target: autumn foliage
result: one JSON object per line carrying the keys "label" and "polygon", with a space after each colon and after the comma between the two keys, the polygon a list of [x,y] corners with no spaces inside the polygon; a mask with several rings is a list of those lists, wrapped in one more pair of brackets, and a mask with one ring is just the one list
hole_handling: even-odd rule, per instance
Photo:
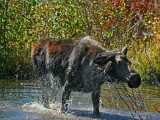
{"label": "autumn foliage", "polygon": [[[147,73],[153,69],[157,77],[160,70],[159,63],[160,49],[159,42],[160,44],[160,39],[159,35],[160,31],[159,21],[160,5],[151,0],[75,0],[58,0],[54,1],[48,0],[20,0],[22,1],[14,0],[10,0],[8,1],[0,1],[0,19],[1,17],[0,26],[0,49],[1,53],[0,60],[0,76],[3,78],[16,78],[20,76],[21,79],[26,73],[31,72],[30,55],[31,46],[35,43],[41,38],[56,38],[75,39],[79,36],[89,34],[95,39],[101,42],[109,49],[117,48],[119,49],[123,47],[127,44],[130,50],[129,57],[135,62],[132,62],[138,71],[141,75],[146,77],[146,79],[152,78],[152,74]],[[148,64],[148,60],[153,63],[151,68]],[[143,56],[147,54],[151,55],[149,57]]]}

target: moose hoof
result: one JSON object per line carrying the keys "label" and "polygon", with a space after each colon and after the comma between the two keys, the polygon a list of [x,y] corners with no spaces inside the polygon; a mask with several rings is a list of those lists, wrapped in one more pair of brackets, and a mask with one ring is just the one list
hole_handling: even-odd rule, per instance
{"label": "moose hoof", "polygon": [[93,112],[93,114],[95,117],[100,116],[100,112]]}
{"label": "moose hoof", "polygon": [[61,108],[61,113],[66,114],[67,112],[67,110],[63,108]]}
{"label": "moose hoof", "polygon": [[44,104],[42,105],[46,108],[49,108],[49,104]]}

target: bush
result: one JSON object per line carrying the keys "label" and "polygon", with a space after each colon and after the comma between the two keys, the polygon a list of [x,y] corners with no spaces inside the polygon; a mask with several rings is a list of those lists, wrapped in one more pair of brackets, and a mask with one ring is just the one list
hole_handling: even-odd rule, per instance
{"label": "bush", "polygon": [[58,38],[74,39],[82,35],[88,34],[92,36],[97,40],[101,42],[109,49],[117,48],[121,48],[127,43],[130,50],[128,57],[133,61],[134,65],[142,77],[146,78],[147,81],[153,81],[153,74],[155,74],[157,80],[159,77],[159,73],[160,69],[158,65],[159,63],[159,54],[160,48],[159,43],[160,39],[158,35],[160,31],[159,28],[159,9],[160,7],[155,3],[149,0],[138,0],[134,1],[124,0],[99,0],[101,1],[93,0],[88,1],[82,0],[83,1],[67,0],[69,1],[57,0],[51,1],[47,0],[44,2],[41,0],[20,0],[13,0],[11,1],[0,1],[1,22],[0,23],[0,49],[1,53],[0,60],[0,70],[1,78],[14,78],[18,77],[22,79],[24,76],[28,76],[29,72],[27,71],[31,71],[30,56],[31,46],[37,42],[40,39],[44,37],[47,38],[51,37]]}

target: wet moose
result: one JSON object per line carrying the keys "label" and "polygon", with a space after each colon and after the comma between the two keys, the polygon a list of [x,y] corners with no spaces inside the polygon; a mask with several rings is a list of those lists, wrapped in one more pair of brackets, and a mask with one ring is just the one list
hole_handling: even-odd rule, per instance
{"label": "wet moose", "polygon": [[62,99],[62,104],[61,111],[66,112],[68,108],[67,102],[69,98],[71,91],[91,92],[91,94],[93,105],[93,115],[99,115],[99,100],[100,96],[101,86],[105,81],[112,81],[112,79],[119,81],[126,82],[130,88],[135,88],[139,87],[141,83],[141,79],[139,74],[131,67],[131,63],[126,57],[127,51],[127,47],[125,47],[119,52],[112,50],[108,50],[105,48],[98,42],[94,40],[89,36],[84,36],[76,40],[62,39],[50,39],[40,40],[38,44],[32,49],[31,57],[34,67],[40,75],[46,76],[50,74],[53,76],[52,79],[41,79],[42,87],[42,97],[44,106],[47,107],[52,98],[52,93],[54,89],[53,85],[56,80],[60,84],[58,85],[63,86]]}

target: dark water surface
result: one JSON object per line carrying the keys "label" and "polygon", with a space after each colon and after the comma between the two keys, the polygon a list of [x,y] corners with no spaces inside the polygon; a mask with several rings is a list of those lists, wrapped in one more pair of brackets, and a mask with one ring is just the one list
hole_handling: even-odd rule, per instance
{"label": "dark water surface", "polygon": [[[44,108],[41,103],[41,90],[39,86],[38,82],[34,81],[20,80],[22,81],[8,80],[0,80],[0,120],[44,120],[61,119],[78,120],[97,119],[118,120],[139,119],[160,120],[160,113],[157,112],[160,111],[160,87],[152,85],[142,85],[139,89],[132,91],[127,88],[128,92],[127,93],[120,89],[122,88],[118,86],[117,87],[119,95],[114,87],[114,86],[107,84],[103,85],[102,90],[101,100],[103,105],[101,105],[100,110],[102,114],[98,117],[94,117],[92,114],[92,104],[90,94],[76,92],[72,92],[69,103],[69,110],[67,114],[63,114],[59,111],[60,107],[60,94],[57,101],[55,104],[51,104],[49,109]],[[137,106],[133,107],[135,99]],[[120,98],[119,94],[122,96]]]}

